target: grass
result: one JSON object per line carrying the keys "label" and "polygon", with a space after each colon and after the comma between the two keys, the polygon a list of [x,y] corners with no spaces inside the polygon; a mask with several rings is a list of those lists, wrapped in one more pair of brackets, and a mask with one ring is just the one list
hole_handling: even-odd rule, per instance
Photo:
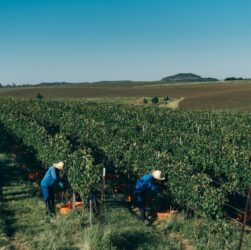
{"label": "grass", "polygon": [[6,227],[5,220],[2,215],[3,215],[3,211],[2,202],[0,205],[0,216],[1,214],[0,219],[0,249],[1,249],[8,246],[9,245],[10,245],[8,237],[7,238],[5,231],[6,233]]}
{"label": "grass", "polygon": [[139,221],[126,209],[122,207],[120,208],[111,208],[106,214],[106,221],[105,225],[101,226],[96,226],[86,231],[86,235],[88,236],[88,241],[92,248],[90,249],[108,249],[141,250],[154,250],[161,249],[165,250],[174,249],[182,249],[180,242],[170,238],[165,234],[150,227],[145,226],[142,222]]}
{"label": "grass", "polygon": [[[177,235],[189,240],[190,243],[198,250],[209,250],[232,249],[237,249],[239,243],[240,233],[240,226],[232,224],[222,221],[222,225],[209,220],[196,218],[185,220],[185,218],[182,214],[177,216],[174,216],[167,220],[163,227],[165,231],[170,233],[177,237]],[[242,250],[247,250],[251,249],[251,235],[245,232]]]}

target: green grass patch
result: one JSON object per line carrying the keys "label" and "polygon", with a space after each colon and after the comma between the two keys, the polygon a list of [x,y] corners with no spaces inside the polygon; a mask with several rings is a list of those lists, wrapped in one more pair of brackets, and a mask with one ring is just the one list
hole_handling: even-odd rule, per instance
{"label": "green grass patch", "polygon": [[5,221],[3,215],[2,203],[0,203],[0,249],[1,249],[8,246],[10,244],[5,232],[6,232],[6,228]]}
{"label": "green grass patch", "polygon": [[117,208],[110,208],[106,213],[106,221],[105,225],[101,226],[95,226],[85,231],[86,241],[82,243],[82,247],[83,246],[88,243],[89,248],[95,250],[102,249],[107,250],[111,249],[122,250],[122,249],[127,250],[153,250],[157,249],[170,250],[182,249],[180,242],[172,239],[163,233],[159,231],[154,229],[153,227],[149,227],[140,221],[136,219],[136,217],[130,213],[128,209],[116,207]]}
{"label": "green grass patch", "polygon": [[[184,215],[177,215],[169,218],[166,222],[163,228],[166,233],[177,233],[181,237],[188,240],[197,250],[208,250],[233,249],[237,249],[239,242],[241,226],[232,224],[226,221],[220,221],[216,222],[211,220],[201,219],[195,218],[186,220]],[[242,250],[247,250],[251,249],[251,235],[245,232]]]}

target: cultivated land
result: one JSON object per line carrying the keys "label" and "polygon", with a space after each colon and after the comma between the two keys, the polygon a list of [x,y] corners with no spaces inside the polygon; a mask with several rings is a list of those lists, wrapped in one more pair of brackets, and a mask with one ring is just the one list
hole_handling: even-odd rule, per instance
{"label": "cultivated land", "polygon": [[[44,153],[50,142],[55,146],[60,138],[61,145],[60,152],[54,151],[52,147],[49,155],[58,155],[67,148],[63,142],[75,134],[72,143],[86,132],[93,145],[101,138],[100,142],[109,142],[108,147],[104,149],[107,155],[113,157],[124,156],[118,152],[127,152],[126,156],[139,157],[133,153],[142,151],[140,145],[145,143],[150,147],[161,146],[161,142],[170,142],[177,134],[182,135],[185,140],[174,142],[172,149],[176,152],[171,158],[171,154],[161,154],[160,159],[169,159],[173,158],[171,167],[164,164],[168,175],[168,183],[183,180],[181,189],[176,189],[181,185],[172,185],[175,195],[181,195],[181,199],[188,200],[202,209],[214,211],[216,203],[205,202],[201,208],[202,200],[218,198],[220,189],[231,189],[230,185],[215,185],[209,181],[207,175],[211,174],[229,180],[228,184],[238,183],[238,176],[242,177],[243,161],[242,155],[248,156],[250,151],[250,140],[248,131],[249,119],[245,124],[243,118],[248,118],[248,114],[211,113],[211,123],[207,122],[210,117],[208,112],[204,112],[160,110],[153,108],[148,108],[144,111],[153,111],[148,120],[143,120],[146,126],[143,131],[137,125],[140,120],[141,113],[132,121],[133,110],[141,109],[142,113],[144,108],[125,105],[116,105],[124,110],[113,116],[111,111],[115,108],[115,104],[107,104],[109,109],[102,115],[106,105],[83,103],[80,109],[76,109],[70,104],[64,113],[63,108],[68,102],[63,100],[61,106],[56,105],[45,110],[38,110],[47,102],[33,101],[19,101],[12,99],[7,107],[8,100],[4,99],[0,111],[1,123],[6,125],[0,127],[0,163],[4,174],[3,197],[0,203],[0,249],[70,249],[75,250],[79,249],[108,250],[114,249],[143,250],[162,249],[171,250],[205,250],[237,249],[239,241],[240,226],[230,220],[211,219],[196,214],[182,213],[186,210],[180,209],[178,214],[163,220],[156,221],[147,226],[138,220],[129,204],[125,201],[126,197],[123,192],[117,193],[110,190],[108,184],[106,190],[105,220],[101,225],[98,213],[93,216],[93,227],[89,227],[90,221],[88,206],[83,211],[73,211],[66,215],[58,214],[56,218],[50,219],[46,214],[39,187],[40,179],[30,180],[27,175],[34,169],[45,171],[40,161],[45,157]],[[156,141],[152,138],[162,138],[157,122],[160,117],[168,117],[164,124],[175,122],[170,126],[166,125],[170,134],[170,139]],[[189,164],[183,173],[181,164],[175,167],[175,159],[181,160],[185,152],[194,167],[188,182],[181,176],[186,176],[189,171]],[[128,144],[133,139],[131,147],[120,150],[116,143],[109,151],[112,141],[120,144],[118,138],[125,138]],[[251,250],[251,240],[250,235],[246,230],[242,250]],[[54,125],[59,125],[60,132],[55,135],[48,125],[49,120]],[[220,157],[210,158],[214,153],[218,154],[217,146],[218,138],[221,138],[221,149]],[[154,152],[147,150],[140,162],[149,157],[154,156]],[[73,131],[73,127],[63,126],[73,124],[80,124],[82,129]],[[113,131],[113,136],[109,136],[110,141],[101,137]],[[131,119],[124,119],[123,114],[127,109]],[[74,121],[64,120],[71,117],[69,111],[74,114]],[[205,114],[199,119],[193,116],[197,113]],[[218,163],[211,168],[209,159]],[[217,143],[210,146],[206,138]],[[58,124],[55,118],[61,117],[62,121]],[[200,195],[195,200],[191,193]],[[156,126],[159,137],[153,133]],[[78,120],[81,114],[86,117],[82,120]],[[151,144],[147,139],[146,134],[150,135]],[[184,147],[196,148],[194,152]],[[84,106],[90,106],[90,113]],[[47,124],[47,126],[42,127],[43,120]],[[232,146],[236,146],[238,152],[234,151]],[[237,163],[234,169],[232,159]],[[175,169],[175,174],[173,177],[171,169]],[[185,131],[178,129],[184,125]],[[184,134],[179,132],[185,132],[187,128],[191,129]],[[63,139],[62,133],[69,136]],[[58,198],[57,204],[64,201]],[[96,134],[101,130],[95,128],[102,128],[102,133]],[[208,145],[210,150],[203,151]],[[161,115],[162,111],[170,115]],[[144,119],[149,112],[142,115]],[[68,170],[68,181],[71,174]],[[187,120],[192,123],[188,127]],[[148,166],[144,163],[140,168]],[[214,136],[213,131],[219,131]],[[237,133],[227,133],[233,130]],[[87,119],[90,114],[91,121]],[[46,134],[41,143],[42,136]],[[76,181],[79,177],[74,175]],[[80,105],[81,101],[74,104]],[[121,184],[122,177],[118,180]],[[250,231],[250,226],[245,228]],[[94,108],[100,105],[100,109]],[[109,110],[110,116],[106,116]],[[105,119],[102,123],[100,118]],[[87,127],[83,126],[86,121]],[[182,155],[178,154],[181,149]],[[10,133],[6,133],[6,128]],[[180,192],[185,192],[184,196]],[[120,168],[125,170],[124,166]]]}
{"label": "cultivated land", "polygon": [[[107,190],[105,214],[105,223],[101,225],[97,215],[93,216],[93,225],[90,229],[88,205],[83,211],[73,211],[65,216],[58,214],[57,219],[51,220],[45,213],[45,208],[40,193],[39,180],[31,181],[28,177],[29,171],[43,166],[33,158],[39,154],[24,145],[25,140],[13,139],[0,125],[0,163],[4,173],[3,198],[0,202],[0,249],[95,249],[129,249],[168,249],[177,250],[184,249],[188,250],[199,249],[217,250],[224,249],[237,249],[239,241],[241,227],[230,220],[216,220],[195,215],[188,219],[181,208],[178,214],[161,221],[156,221],[148,227],[139,221],[131,209],[125,201],[127,197],[123,194],[118,194]],[[84,102],[91,101],[101,102],[100,111],[113,104],[103,104],[109,102],[150,106],[156,105],[151,103],[151,98],[155,96],[161,97],[159,107],[168,108],[245,111],[251,111],[251,81],[235,81],[235,82],[164,84],[159,82],[147,83],[108,83],[37,87],[15,88],[0,88],[0,95],[18,97],[11,100],[12,106],[20,98],[35,98],[39,92],[46,99],[79,99],[84,101],[76,101],[77,106],[83,104],[81,111],[91,119],[83,131],[89,131],[88,139],[94,131],[103,131],[99,136],[95,136],[91,139],[92,143],[107,130],[104,126],[106,119],[115,119],[117,127],[130,119],[116,119],[108,109],[109,116],[104,115],[105,122],[100,123],[99,116],[94,108],[97,104]],[[177,134],[181,135],[172,150],[184,147],[186,141],[194,151],[185,150],[185,155],[190,157],[193,167],[210,166],[210,160],[200,165],[202,159],[213,156],[214,149],[217,154],[222,152],[220,157],[209,159],[217,163],[215,166],[221,174],[229,167],[230,171],[226,171],[227,176],[234,173],[232,159],[239,160],[237,174],[241,173],[240,169],[244,166],[248,169],[248,165],[242,155],[249,157],[250,147],[248,114],[186,111],[175,111],[161,109],[155,118],[170,117],[164,122],[175,121],[179,116],[179,112],[188,117],[182,122],[167,127],[170,134],[172,128],[177,130],[170,138],[174,138]],[[47,116],[54,121],[52,117],[60,117],[70,119],[68,115],[60,115],[63,110],[63,104],[59,107],[57,115],[49,114],[50,110],[31,113],[24,104],[13,108],[15,116],[27,112],[26,116],[21,116],[14,120],[14,134],[25,137],[24,130],[33,127],[36,122],[30,123],[26,121],[23,128],[21,119],[37,119],[41,122],[36,125],[42,126],[43,116]],[[242,249],[246,250],[251,249],[250,227],[246,227]],[[195,128],[182,134],[177,129],[188,120],[194,124]],[[231,127],[236,133],[226,133],[225,139],[220,135],[213,136],[215,131],[225,133],[224,124]],[[125,134],[128,142],[129,129],[124,131],[122,126],[120,133],[111,136],[115,142]],[[157,141],[153,140],[146,145],[152,145],[157,142],[156,149],[164,141],[170,142],[170,139]],[[123,112],[119,111],[121,115],[129,108],[145,109],[142,107],[136,107],[129,105],[123,105]],[[142,152],[139,144],[133,144],[132,152]],[[77,121],[79,114],[74,119],[74,128],[76,123],[82,126],[87,119]],[[51,127],[47,127],[50,138],[56,143],[59,137],[49,133]],[[169,115],[161,116],[160,112],[174,112],[174,119]],[[31,111],[38,104],[37,108],[46,103],[34,101]],[[83,107],[90,104],[92,112],[84,112]],[[195,113],[201,113],[202,120],[192,118]],[[214,120],[213,116],[225,115],[224,119]],[[11,110],[2,108],[2,113],[10,115]],[[171,97],[171,102],[163,102],[166,96]],[[210,154],[203,153],[208,144]],[[37,139],[36,130],[32,130],[32,136]],[[218,138],[221,138],[221,147],[217,148]],[[149,102],[145,105],[143,101],[146,96]],[[193,148],[192,139],[198,140]],[[116,143],[111,152],[118,150]],[[142,127],[135,126],[139,134]],[[150,121],[146,128],[147,132],[152,123]],[[36,145],[36,140],[30,140],[31,144]],[[20,107],[24,107],[22,111],[15,113]],[[204,174],[198,180],[203,183]],[[58,128],[63,124],[72,124],[69,120],[63,123]],[[207,144],[205,139],[209,135],[210,140]],[[67,134],[67,125],[62,132]],[[56,203],[62,203],[63,199],[58,199]],[[150,130],[152,136],[155,124]],[[155,138],[161,138],[159,131]],[[193,138],[189,139],[192,133],[196,133]],[[232,218],[238,218],[238,214],[234,214]],[[212,174],[212,169],[208,173],[204,168],[205,173]],[[170,184],[171,171],[168,172]],[[185,125],[185,129],[194,127]],[[132,138],[136,140],[137,132]],[[135,154],[131,159],[138,158]],[[158,110],[150,107],[148,110]],[[43,134],[45,130],[38,130]],[[217,143],[211,145],[212,140]],[[213,185],[214,190],[219,188]],[[207,199],[211,198],[208,192]],[[247,126],[243,124],[246,119]],[[128,112],[131,116],[134,112]],[[148,111],[143,117],[147,117]],[[10,121],[9,118],[2,121]],[[141,159],[147,159],[146,155]],[[134,150],[135,145],[139,148]],[[230,180],[229,184],[235,183]],[[63,100],[65,104],[69,101]]]}
{"label": "cultivated land", "polygon": [[80,84],[57,86],[28,87],[24,88],[12,88],[8,89],[4,88],[0,89],[0,96],[8,96],[34,98],[40,92],[44,98],[94,98],[98,101],[113,101],[118,102],[138,104],[138,99],[145,97],[163,97],[168,96],[172,98],[184,98],[179,104],[179,108],[186,109],[221,110],[251,111],[251,81],[245,81],[218,82],[208,83],[191,83],[167,84],[160,82],[126,82],[110,83]]}

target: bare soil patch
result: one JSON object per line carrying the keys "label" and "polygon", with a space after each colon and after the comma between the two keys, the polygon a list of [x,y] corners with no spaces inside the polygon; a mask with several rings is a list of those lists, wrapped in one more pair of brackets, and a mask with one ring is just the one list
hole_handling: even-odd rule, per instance
{"label": "bare soil patch", "polygon": [[121,84],[115,85],[104,85],[100,86],[96,85],[93,86],[87,85],[47,87],[19,88],[8,91],[0,92],[0,95],[5,96],[9,96],[33,98],[39,93],[46,98],[107,98],[130,97],[139,97],[152,96],[163,97],[167,96],[178,99],[182,97],[185,98],[177,105],[181,108],[186,109],[205,109],[210,110],[214,109],[221,110],[229,109],[239,111],[251,111],[251,81],[239,81],[231,83],[222,82],[216,83],[190,84],[177,84],[169,85],[165,84],[141,85],[125,85]]}

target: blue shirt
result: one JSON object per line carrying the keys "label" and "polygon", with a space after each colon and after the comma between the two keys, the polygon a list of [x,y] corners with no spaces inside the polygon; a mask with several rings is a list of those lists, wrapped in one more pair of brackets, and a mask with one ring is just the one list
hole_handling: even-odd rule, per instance
{"label": "blue shirt", "polygon": [[48,187],[52,186],[55,182],[59,182],[58,171],[55,167],[51,166],[47,171],[44,177],[41,182],[41,186],[44,187]]}
{"label": "blue shirt", "polygon": [[159,192],[154,183],[153,178],[151,174],[148,174],[143,176],[137,181],[134,191],[137,192],[144,192],[148,190],[151,190],[157,193],[159,193]]}

